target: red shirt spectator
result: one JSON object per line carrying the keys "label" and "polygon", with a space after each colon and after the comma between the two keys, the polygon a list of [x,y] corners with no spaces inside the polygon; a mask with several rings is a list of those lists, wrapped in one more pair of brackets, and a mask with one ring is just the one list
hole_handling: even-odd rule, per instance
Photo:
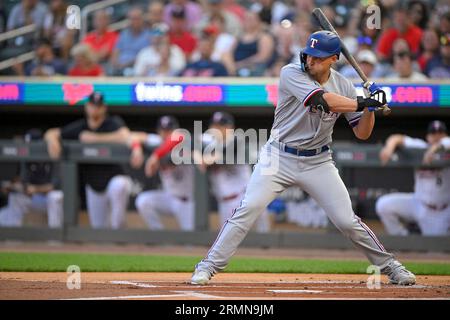
{"label": "red shirt spectator", "polygon": [[95,65],[87,69],[82,67],[83,66],[76,66],[72,67],[69,71],[69,76],[102,76],[104,73],[102,67],[99,65]]}
{"label": "red shirt spectator", "polygon": [[404,4],[400,3],[394,12],[392,19],[395,27],[389,29],[382,33],[379,41],[377,50],[382,59],[389,59],[392,55],[392,46],[395,40],[400,39],[406,40],[413,54],[417,54],[418,53],[423,32],[422,29],[415,25],[411,22],[411,18],[408,14],[407,8]]}
{"label": "red shirt spectator", "polygon": [[399,38],[405,39],[408,43],[413,53],[417,53],[419,49],[420,43],[422,36],[422,30],[418,27],[414,25],[410,25],[408,29],[404,33],[400,33],[397,29],[393,28],[389,29],[384,33],[381,36],[378,47],[378,51],[382,56],[387,57],[391,56],[392,45],[395,40]]}
{"label": "red shirt spectator", "polygon": [[84,39],[83,42],[87,44],[92,48],[94,52],[98,52],[103,50],[107,51],[110,55],[115,45],[118,38],[118,34],[116,32],[112,31],[106,31],[106,33],[102,34],[100,34],[94,31],[87,34]]}
{"label": "red shirt spectator", "polygon": [[174,7],[171,12],[171,25],[170,29],[169,34],[170,43],[179,46],[186,55],[187,60],[189,60],[191,55],[196,48],[197,44],[197,39],[188,31],[185,13],[185,9],[182,7]]}
{"label": "red shirt spectator", "polygon": [[102,76],[104,73],[102,67],[96,63],[96,58],[87,44],[83,44],[81,43],[72,48],[71,53],[74,59],[74,66],[69,70],[68,75],[71,76]]}
{"label": "red shirt spectator", "polygon": [[197,47],[197,39],[190,33],[186,31],[182,31],[184,32],[177,33],[173,32],[169,32],[169,35],[170,43],[179,46],[185,54],[188,59]]}
{"label": "red shirt spectator", "polygon": [[87,44],[91,47],[92,51],[96,54],[98,59],[101,61],[107,60],[110,56],[115,46],[118,39],[118,33],[113,31],[108,30],[109,21],[110,21],[109,15],[105,10],[101,10],[96,12],[94,22],[95,30],[87,34],[84,38],[82,42]]}

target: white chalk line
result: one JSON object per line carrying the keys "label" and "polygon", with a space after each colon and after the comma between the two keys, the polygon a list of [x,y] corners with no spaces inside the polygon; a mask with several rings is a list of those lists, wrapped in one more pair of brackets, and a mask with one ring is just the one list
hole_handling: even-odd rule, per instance
{"label": "white chalk line", "polygon": [[158,286],[150,284],[142,283],[138,282],[124,281],[111,281],[108,283],[112,284],[125,285],[130,285],[138,287],[147,288],[154,288],[158,287]]}

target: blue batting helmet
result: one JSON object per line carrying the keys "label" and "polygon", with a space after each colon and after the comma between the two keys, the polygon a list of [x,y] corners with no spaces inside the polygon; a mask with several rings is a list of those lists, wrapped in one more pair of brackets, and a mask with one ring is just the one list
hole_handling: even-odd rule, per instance
{"label": "blue batting helmet", "polygon": [[341,49],[339,37],[335,33],[328,31],[318,31],[311,34],[308,39],[305,49],[300,52],[300,59],[303,71],[305,70],[306,60],[306,56],[310,55],[314,57],[318,57],[323,58],[335,55],[339,58],[340,53]]}

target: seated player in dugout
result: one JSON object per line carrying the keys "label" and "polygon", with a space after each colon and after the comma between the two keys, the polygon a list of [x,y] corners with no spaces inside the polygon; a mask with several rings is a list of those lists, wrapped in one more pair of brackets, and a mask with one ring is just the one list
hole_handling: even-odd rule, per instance
{"label": "seated player in dugout", "polygon": [[414,193],[392,193],[381,196],[376,203],[376,211],[389,235],[408,235],[409,233],[406,223],[417,223],[422,235],[431,236],[442,236],[449,235],[450,227],[450,167],[433,167],[433,158],[436,152],[443,149],[450,150],[450,140],[445,123],[436,119],[429,124],[425,140],[408,136],[403,134],[393,134],[388,138],[384,147],[380,152],[380,158],[383,164],[387,163],[398,148],[413,148],[427,150],[424,154],[423,162],[426,166],[416,168],[414,175]]}
{"label": "seated player in dugout", "polygon": [[170,215],[175,217],[178,223],[179,228],[184,231],[194,231],[195,205],[193,198],[194,176],[194,166],[189,164],[183,164],[175,165],[172,160],[171,155],[173,149],[181,143],[188,142],[182,134],[176,131],[179,127],[178,121],[174,116],[165,115],[158,119],[156,130],[157,134],[142,132],[132,132],[129,142],[132,150],[130,161],[132,167],[137,168],[141,167],[144,161],[143,147],[154,148],[152,153],[145,163],[145,175],[152,178],[158,171],[162,185],[162,190],[149,190],[141,192],[136,198],[135,205],[139,213],[146,223],[149,229],[154,230],[161,230],[166,228],[160,218],[161,215]]}
{"label": "seated player in dugout", "polygon": [[[79,168],[80,176],[80,187],[85,186],[87,208],[90,224],[93,229],[106,228],[118,229],[124,226],[126,212],[132,185],[131,179],[125,175],[123,165],[113,164],[81,164]],[[110,116],[102,92],[93,92],[84,105],[85,117],[60,128],[50,128],[45,134],[49,154],[53,159],[57,159],[61,156],[62,147],[61,140],[75,140],[84,143],[120,143],[127,144],[130,132],[121,118],[117,116]]]}
{"label": "seated player in dugout", "polygon": [[[205,153],[201,155],[198,151],[194,150],[194,157],[199,158],[200,167],[203,172],[208,172],[209,179],[212,192],[217,201],[220,220],[220,225],[222,225],[232,216],[234,209],[238,207],[242,198],[251,175],[251,166],[248,164],[238,163],[238,159],[245,155],[238,155],[237,152],[246,152],[244,141],[234,134],[235,124],[234,118],[231,114],[224,112],[215,112],[212,116],[210,120],[209,130],[202,135],[202,142]],[[255,222],[255,228],[257,232],[268,232],[270,229],[270,223],[268,211],[264,210]],[[227,162],[231,159],[231,163]],[[205,152],[209,150],[212,152]]]}
{"label": "seated player in dugout", "polygon": [[[19,177],[7,185],[3,186],[8,192],[8,205],[0,209],[0,226],[11,227],[19,227],[23,226],[25,216],[29,214],[47,214],[48,227],[53,228],[57,228],[62,226],[62,211],[59,207],[60,199],[60,191],[55,190],[57,183],[57,175],[55,175],[55,166],[50,162],[33,162],[20,163]],[[24,135],[24,141],[27,143],[34,141],[42,141],[43,135],[40,129],[31,129]]]}

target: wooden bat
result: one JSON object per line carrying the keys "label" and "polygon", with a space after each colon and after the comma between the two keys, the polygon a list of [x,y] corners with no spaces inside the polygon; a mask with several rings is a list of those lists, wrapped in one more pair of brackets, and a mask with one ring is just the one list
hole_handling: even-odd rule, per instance
{"label": "wooden bat", "polygon": [[[369,80],[353,56],[348,50],[347,48],[340,38],[337,32],[320,8],[315,8],[312,13],[314,17],[320,25],[322,29],[335,33],[340,40],[341,50],[343,54],[358,74],[363,81],[363,85],[366,89],[372,84]],[[382,107],[383,115],[388,115],[391,113],[391,109],[390,109],[387,104]]]}

